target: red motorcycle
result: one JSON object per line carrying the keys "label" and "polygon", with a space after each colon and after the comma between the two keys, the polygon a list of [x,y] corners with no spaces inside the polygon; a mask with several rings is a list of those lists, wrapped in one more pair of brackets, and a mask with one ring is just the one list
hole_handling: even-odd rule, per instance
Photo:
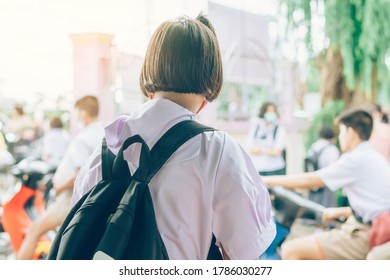
{"label": "red motorcycle", "polygon": [[[12,198],[3,205],[2,224],[4,231],[8,233],[14,252],[17,253],[22,243],[28,229],[36,218],[38,217],[45,208],[50,188],[51,178],[55,171],[55,167],[50,167],[47,163],[37,160],[30,160],[26,159],[15,165],[11,173],[22,182],[20,188]],[[43,237],[39,243],[33,259],[45,259],[50,248],[51,239],[47,237]],[[41,190],[41,186],[46,186],[45,190]]]}

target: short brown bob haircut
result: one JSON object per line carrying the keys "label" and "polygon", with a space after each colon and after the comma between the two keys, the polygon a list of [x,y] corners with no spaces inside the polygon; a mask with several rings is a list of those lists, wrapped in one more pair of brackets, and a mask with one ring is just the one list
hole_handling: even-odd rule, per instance
{"label": "short brown bob haircut", "polygon": [[358,108],[354,108],[356,109],[351,109],[346,111],[341,114],[335,119],[338,124],[343,124],[347,127],[351,127],[359,136],[360,140],[364,141],[369,140],[373,129],[373,120],[371,114],[366,110]]}
{"label": "short brown bob haircut", "polygon": [[206,16],[200,14],[195,20],[187,17],[182,17],[174,21],[167,21],[161,24],[152,36],[148,46],[140,77],[140,85],[142,91],[146,97],[148,92],[153,93],[159,91],[172,91],[178,93],[187,93],[204,95],[206,99],[210,102],[217,98],[222,88],[223,80],[222,60],[220,48],[216,36],[214,28]]}
{"label": "short brown bob haircut", "polygon": [[75,104],[75,108],[84,111],[91,117],[97,117],[99,113],[99,103],[97,97],[91,95],[87,95],[77,100]]}

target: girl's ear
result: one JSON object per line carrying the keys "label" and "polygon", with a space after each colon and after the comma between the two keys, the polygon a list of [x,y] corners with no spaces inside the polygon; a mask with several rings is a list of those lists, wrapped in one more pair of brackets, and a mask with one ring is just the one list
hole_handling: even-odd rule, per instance
{"label": "girl's ear", "polygon": [[152,100],[154,97],[154,93],[150,92],[147,92],[147,95],[150,100]]}

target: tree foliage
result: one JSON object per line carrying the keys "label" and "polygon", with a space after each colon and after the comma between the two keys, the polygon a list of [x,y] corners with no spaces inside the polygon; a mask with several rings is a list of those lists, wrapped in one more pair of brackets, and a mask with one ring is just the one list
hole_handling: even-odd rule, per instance
{"label": "tree foliage", "polygon": [[311,125],[307,132],[306,136],[305,147],[307,151],[311,145],[317,140],[319,139],[319,131],[323,125],[329,125],[330,127],[334,127],[336,117],[344,110],[345,106],[344,101],[340,100],[331,100],[333,101],[328,101],[321,111],[315,115],[311,122]]}
{"label": "tree foliage", "polygon": [[[300,25],[305,25],[307,29],[305,40],[306,46],[310,54],[312,47],[312,18],[318,14],[315,8],[324,7],[325,27],[324,32],[329,41],[326,51],[330,50],[335,57],[340,54],[341,62],[335,62],[340,64],[340,73],[341,77],[335,80],[333,86],[340,85],[340,81],[345,83],[346,89],[353,95],[359,95],[370,101],[376,100],[378,90],[384,86],[389,88],[389,71],[386,66],[385,61],[386,53],[389,57],[390,37],[390,0],[281,0],[282,4],[287,7],[287,17],[290,28],[295,28]],[[338,72],[337,66],[329,66],[335,61],[329,60],[328,62],[328,72]],[[298,12],[304,14],[303,19],[296,21],[293,14]],[[339,96],[346,94],[334,94],[333,98],[343,98]],[[327,55],[325,53],[322,60],[326,62]]]}

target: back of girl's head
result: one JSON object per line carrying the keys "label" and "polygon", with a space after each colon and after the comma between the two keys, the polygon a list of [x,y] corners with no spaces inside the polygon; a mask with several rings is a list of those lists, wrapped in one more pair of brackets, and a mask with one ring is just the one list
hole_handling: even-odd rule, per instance
{"label": "back of girl's head", "polygon": [[140,77],[140,83],[141,89],[146,97],[148,92],[167,91],[171,91],[179,93],[203,94],[208,101],[212,101],[217,98],[221,90],[223,81],[222,59],[221,53],[214,29],[207,17],[203,15],[199,15],[195,20],[188,17],[182,17],[174,21],[167,21],[160,25],[153,35],[149,43]]}

